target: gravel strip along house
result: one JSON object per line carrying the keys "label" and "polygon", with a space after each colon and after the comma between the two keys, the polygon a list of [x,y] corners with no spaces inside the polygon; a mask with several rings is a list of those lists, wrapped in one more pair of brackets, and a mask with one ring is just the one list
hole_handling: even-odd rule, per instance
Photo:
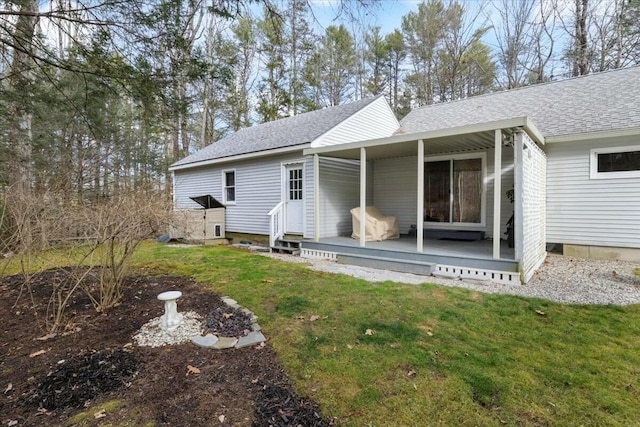
{"label": "gravel strip along house", "polygon": [[[383,97],[308,113],[244,129],[172,165],[175,205],[178,209],[191,207],[187,197],[210,193],[225,204],[227,231],[269,235],[272,248],[300,250],[302,256],[326,258],[343,263],[417,273],[471,278],[509,284],[527,283],[544,260],[550,243],[570,256],[640,260],[640,66],[500,92],[415,109],[397,125]],[[367,242],[365,229],[354,234],[350,210],[358,206],[362,212],[372,205],[399,224],[400,239]],[[357,221],[364,228],[367,221]]]}

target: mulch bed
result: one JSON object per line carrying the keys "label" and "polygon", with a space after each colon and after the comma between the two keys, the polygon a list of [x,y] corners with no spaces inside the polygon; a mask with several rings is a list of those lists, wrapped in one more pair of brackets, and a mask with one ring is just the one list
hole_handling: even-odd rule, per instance
{"label": "mulch bed", "polygon": [[[231,314],[218,295],[184,277],[134,275],[126,279],[124,301],[107,314],[97,313],[85,295],[79,291],[68,304],[65,328],[52,337],[47,336],[43,325],[53,283],[65,279],[65,270],[43,272],[34,277],[30,291],[25,287],[21,276],[0,277],[0,409],[0,426],[120,425],[195,426],[327,426],[331,423],[322,418],[315,402],[298,395],[269,345],[219,351],[200,348],[190,344],[154,348],[134,346],[132,337],[144,323],[163,314],[163,306],[155,297],[165,290],[181,290],[184,296],[178,301],[178,311],[194,311],[208,318],[212,330],[219,328],[236,333],[247,329],[247,319],[239,313]],[[107,408],[95,417],[96,408]],[[90,414],[81,419],[76,415],[83,412]],[[214,319],[223,314],[224,324]]]}

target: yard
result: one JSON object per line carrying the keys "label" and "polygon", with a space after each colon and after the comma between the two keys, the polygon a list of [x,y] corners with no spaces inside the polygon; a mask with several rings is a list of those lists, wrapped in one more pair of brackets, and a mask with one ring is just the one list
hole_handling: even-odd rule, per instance
{"label": "yard", "polygon": [[[0,421],[4,425],[270,425],[294,425],[293,416],[307,416],[306,420],[356,426],[413,425],[625,425],[640,418],[640,306],[568,306],[537,299],[487,294],[442,286],[371,283],[351,277],[312,271],[300,265],[285,263],[239,250],[221,247],[180,248],[147,243],[138,250],[124,302],[107,316],[84,310],[80,296],[70,307],[67,334],[45,339],[30,307],[47,293],[21,296],[16,306],[19,285],[15,278],[0,281],[3,297],[0,318],[3,325],[0,349],[1,382]],[[175,288],[184,291],[177,308],[205,313],[220,304],[218,295],[229,295],[256,314],[269,341],[265,348],[218,351],[197,348],[190,344],[152,349],[125,346],[140,326],[163,311],[156,293]],[[87,360],[93,351],[106,360],[115,357],[134,363],[119,373],[118,385],[62,409],[38,409],[37,401],[28,397],[64,366],[73,367],[79,354]],[[274,416],[260,418],[259,410],[276,408]],[[290,403],[277,409],[277,399]],[[67,368],[67,377],[81,374]],[[315,418],[317,409],[324,419]]]}

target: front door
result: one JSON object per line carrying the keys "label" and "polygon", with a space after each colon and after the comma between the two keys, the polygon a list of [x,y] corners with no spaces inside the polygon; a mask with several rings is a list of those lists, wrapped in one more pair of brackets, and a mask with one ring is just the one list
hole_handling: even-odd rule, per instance
{"label": "front door", "polygon": [[295,234],[303,234],[303,169],[301,164],[291,164],[286,166],[285,171],[285,207],[286,211],[285,216],[285,232]]}

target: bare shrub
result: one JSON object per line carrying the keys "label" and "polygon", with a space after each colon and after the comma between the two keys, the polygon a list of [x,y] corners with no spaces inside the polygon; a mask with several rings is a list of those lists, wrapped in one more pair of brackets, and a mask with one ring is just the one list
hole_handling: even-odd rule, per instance
{"label": "bare shrub", "polygon": [[92,236],[95,240],[96,246],[95,254],[99,261],[99,290],[88,290],[88,294],[97,310],[105,311],[119,303],[122,297],[122,284],[127,272],[128,264],[135,250],[144,240],[159,234],[168,229],[172,213],[170,204],[162,202],[162,198],[157,195],[137,192],[123,194],[103,199],[85,206],[83,213],[88,235]]}
{"label": "bare shrub", "polygon": [[[64,194],[42,193],[44,194],[5,191],[0,212],[0,253],[10,257],[10,261],[18,263],[23,277],[23,287],[31,289],[32,275],[36,270],[53,266],[68,266],[60,271],[64,278],[53,285],[45,318],[45,325],[49,331],[55,331],[63,324],[66,307],[76,291],[81,290],[87,294],[96,309],[103,312],[118,304],[122,297],[122,284],[132,255],[141,242],[168,229],[172,211],[169,203],[160,195],[144,192],[126,193],[94,200],[69,200]],[[97,285],[88,285],[87,276],[97,273]],[[53,249],[51,259],[47,261],[48,249]]]}

